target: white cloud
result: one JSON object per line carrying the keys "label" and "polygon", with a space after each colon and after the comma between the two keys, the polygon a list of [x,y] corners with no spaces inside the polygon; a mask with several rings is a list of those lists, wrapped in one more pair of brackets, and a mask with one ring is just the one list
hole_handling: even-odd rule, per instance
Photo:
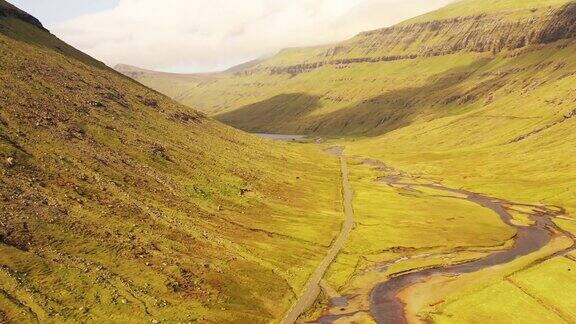
{"label": "white cloud", "polygon": [[437,8],[452,0],[163,0],[120,0],[118,6],[109,10],[79,17],[50,27],[53,32],[64,40],[110,65],[125,63],[156,70],[190,72],[219,70],[242,62],[269,54],[286,47],[315,45],[343,40],[361,31],[388,26],[399,21]]}

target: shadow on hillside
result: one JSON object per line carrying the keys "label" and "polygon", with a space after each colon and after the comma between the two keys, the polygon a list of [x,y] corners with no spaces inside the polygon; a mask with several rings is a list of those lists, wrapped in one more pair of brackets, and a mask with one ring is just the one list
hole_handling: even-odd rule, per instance
{"label": "shadow on hillside", "polygon": [[462,89],[461,84],[476,71],[487,63],[488,59],[480,59],[471,64],[449,70],[439,75],[431,76],[422,86],[409,86],[384,92],[380,95],[367,99],[350,106],[325,115],[315,116],[311,121],[307,131],[326,135],[376,136],[411,125],[416,118],[424,117],[433,118],[442,117],[454,112],[453,107],[468,104],[481,98],[500,85],[492,80],[486,83],[480,82],[474,89]]}
{"label": "shadow on hillside", "polygon": [[321,97],[302,93],[291,93],[289,94],[281,94],[262,101],[247,105],[236,110],[216,116],[217,120],[240,129],[251,132],[290,133],[297,134],[304,131],[297,125],[302,121],[313,111],[321,107],[320,102]]}
{"label": "shadow on hillside", "polygon": [[353,136],[377,136],[412,124],[416,118],[424,116],[441,117],[455,112],[445,106],[466,104],[481,98],[501,85],[494,80],[480,81],[474,89],[465,90],[460,87],[461,83],[478,69],[486,64],[491,59],[479,59],[471,64],[455,68],[429,78],[423,86],[409,86],[388,91],[376,96],[330,113],[311,115],[314,111],[322,106],[321,97],[303,93],[281,94],[218,116],[215,118],[232,126],[246,131],[294,134],[312,134],[332,136],[348,135]]}

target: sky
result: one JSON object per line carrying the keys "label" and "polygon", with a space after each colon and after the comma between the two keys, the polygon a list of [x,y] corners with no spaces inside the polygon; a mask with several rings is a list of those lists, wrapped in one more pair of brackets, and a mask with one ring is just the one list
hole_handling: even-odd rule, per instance
{"label": "sky", "polygon": [[247,61],[271,55],[284,48],[319,45],[345,40],[360,32],[390,26],[403,20],[444,6],[454,0],[14,0],[8,1],[39,18],[50,31],[65,41],[111,66],[118,64],[127,64],[154,70],[187,73],[219,71]]}

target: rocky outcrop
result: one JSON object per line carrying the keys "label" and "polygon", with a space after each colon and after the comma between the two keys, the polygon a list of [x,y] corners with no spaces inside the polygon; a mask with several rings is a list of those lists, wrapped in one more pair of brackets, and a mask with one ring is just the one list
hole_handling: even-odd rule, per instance
{"label": "rocky outcrop", "polygon": [[549,21],[546,27],[542,29],[536,39],[538,43],[550,43],[562,39],[571,38],[576,36],[576,1],[565,6],[560,10],[557,11]]}

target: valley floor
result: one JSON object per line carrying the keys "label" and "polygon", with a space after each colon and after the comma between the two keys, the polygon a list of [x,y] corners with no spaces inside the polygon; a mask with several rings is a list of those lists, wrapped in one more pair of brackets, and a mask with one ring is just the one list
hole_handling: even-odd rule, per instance
{"label": "valley floor", "polygon": [[[543,322],[576,323],[575,296],[569,292],[576,288],[576,222],[563,207],[511,201],[445,185],[441,180],[407,173],[391,167],[381,161],[358,155],[347,157],[350,173],[350,183],[353,191],[354,225],[342,249],[322,280],[316,278],[308,283],[321,292],[319,298],[297,322],[342,323],[402,323],[427,322],[450,323],[474,321],[508,323]],[[329,255],[339,248],[342,242],[335,242]],[[306,291],[299,304],[310,297],[310,291]],[[284,322],[293,322],[288,315]]]}
{"label": "valley floor", "polygon": [[341,165],[343,205],[344,215],[344,222],[340,233],[328,250],[326,256],[322,262],[317,268],[308,281],[303,293],[299,296],[298,300],[284,318],[282,323],[294,323],[300,316],[304,312],[313,305],[315,301],[318,297],[320,292],[320,287],[324,284],[321,279],[325,276],[326,272],[337,256],[344,247],[354,227],[354,222],[352,200],[352,193],[349,182],[349,173],[346,158],[343,154],[342,149],[337,147],[330,150],[332,154],[339,156]]}

